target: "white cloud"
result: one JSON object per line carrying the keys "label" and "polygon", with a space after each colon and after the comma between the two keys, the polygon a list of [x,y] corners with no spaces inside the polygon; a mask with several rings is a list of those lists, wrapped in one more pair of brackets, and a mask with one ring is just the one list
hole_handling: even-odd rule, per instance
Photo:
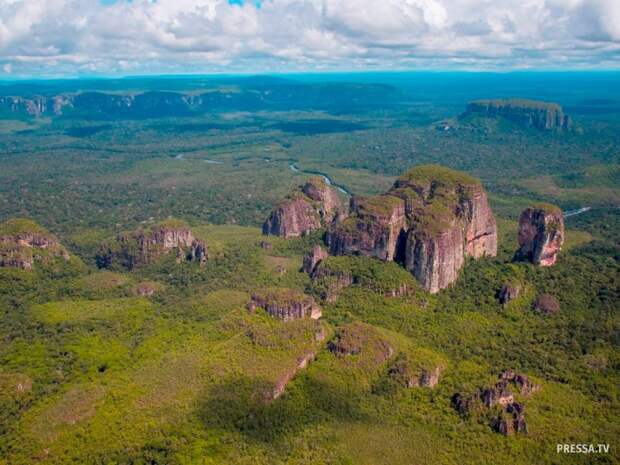
{"label": "white cloud", "polygon": [[0,62],[11,66],[16,74],[34,74],[158,72],[259,71],[306,69],[342,69],[362,67],[390,68],[406,66],[426,68],[455,66],[473,68],[581,66],[620,66],[620,0],[391,0],[264,0],[258,8],[251,1],[242,6],[228,4],[227,0],[120,0],[107,5],[97,0],[0,0]]}

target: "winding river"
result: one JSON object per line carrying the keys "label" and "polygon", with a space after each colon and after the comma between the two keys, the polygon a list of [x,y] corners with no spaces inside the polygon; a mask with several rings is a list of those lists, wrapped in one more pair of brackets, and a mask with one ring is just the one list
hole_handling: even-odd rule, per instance
{"label": "winding river", "polygon": [[318,171],[310,170],[302,170],[298,167],[297,163],[293,163],[289,165],[290,170],[297,173],[303,173],[322,176],[325,181],[325,183],[336,188],[342,193],[348,196],[351,196],[351,193],[347,189],[342,186],[335,183],[333,181],[329,176],[324,173]]}
{"label": "winding river", "polygon": [[590,210],[591,210],[592,207],[581,207],[583,208],[578,208],[580,209],[566,211],[564,214],[564,218],[565,218],[578,215],[586,212]]}

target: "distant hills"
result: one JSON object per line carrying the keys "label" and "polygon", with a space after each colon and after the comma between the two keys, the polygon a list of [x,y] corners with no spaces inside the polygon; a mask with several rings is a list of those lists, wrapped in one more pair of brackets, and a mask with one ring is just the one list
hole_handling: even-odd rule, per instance
{"label": "distant hills", "polygon": [[155,90],[131,91],[74,90],[53,93],[54,87],[38,89],[40,93],[25,93],[23,89],[8,87],[0,91],[0,116],[16,118],[61,117],[92,119],[135,119],[200,115],[209,112],[235,111],[290,110],[336,110],[374,107],[397,102],[401,91],[390,85],[366,83],[305,83],[283,79],[246,79],[236,81],[213,83],[198,90],[174,91]]}

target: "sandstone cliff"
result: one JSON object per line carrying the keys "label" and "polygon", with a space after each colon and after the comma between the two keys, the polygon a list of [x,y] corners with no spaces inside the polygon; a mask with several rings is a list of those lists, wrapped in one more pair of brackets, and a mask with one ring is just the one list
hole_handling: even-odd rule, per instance
{"label": "sandstone cliff", "polygon": [[58,239],[43,228],[32,221],[25,219],[13,219],[0,224],[0,267],[9,267],[29,270],[35,268],[35,262],[47,262],[57,257],[67,262],[70,258],[66,249],[59,243]]}
{"label": "sandstone cliff", "polygon": [[515,260],[526,260],[537,265],[544,266],[550,266],[555,264],[559,252],[564,242],[564,223],[562,211],[553,205],[541,204],[534,207],[529,207],[522,212],[519,222],[518,242],[520,247],[515,256]]}
{"label": "sandstone cliff", "polygon": [[310,179],[278,204],[273,210],[263,225],[263,235],[275,235],[287,238],[303,236],[328,224],[333,220],[340,206],[340,200],[334,189],[327,185],[322,178],[315,177]]}
{"label": "sandstone cliff", "polygon": [[317,319],[321,318],[321,310],[312,297],[296,290],[284,288],[269,288],[253,294],[250,301],[247,306],[249,311],[254,312],[258,308],[263,308],[269,315],[282,320],[288,320],[308,318]]}
{"label": "sandstone cliff", "polygon": [[486,192],[477,180],[466,175],[440,166],[429,165],[416,167],[397,180],[392,189],[384,195],[367,198],[355,198],[351,200],[349,217],[333,225],[327,233],[326,238],[331,255],[366,255],[386,261],[393,260],[404,264],[429,292],[437,292],[455,281],[466,257],[479,258],[485,256],[494,256],[497,251],[497,229],[495,219],[488,203]]}
{"label": "sandstone cliff", "polygon": [[204,264],[208,257],[207,243],[195,238],[187,223],[176,220],[167,220],[148,229],[135,231],[118,235],[114,241],[102,245],[96,258],[99,268],[108,268],[114,265],[119,265],[131,269],[136,267],[153,263],[159,258],[170,253],[176,253],[177,261],[192,261]]}
{"label": "sandstone cliff", "polygon": [[407,219],[405,213],[405,202],[400,198],[390,195],[382,195],[373,197],[353,197],[350,202],[350,216],[337,224],[327,232],[326,239],[331,255],[337,255],[352,254],[370,256],[386,261],[393,260],[397,252],[399,239],[407,226]]}
{"label": "sandstone cliff", "polygon": [[564,114],[562,107],[558,104],[539,101],[519,99],[499,99],[495,100],[480,100],[468,103],[464,116],[473,115],[488,117],[495,117],[499,116],[519,125],[524,127],[542,130],[569,130],[572,126],[572,122],[569,116]]}
{"label": "sandstone cliff", "polygon": [[305,273],[312,274],[320,262],[328,257],[328,253],[319,245],[315,245],[309,253],[304,256],[303,261],[303,270]]}

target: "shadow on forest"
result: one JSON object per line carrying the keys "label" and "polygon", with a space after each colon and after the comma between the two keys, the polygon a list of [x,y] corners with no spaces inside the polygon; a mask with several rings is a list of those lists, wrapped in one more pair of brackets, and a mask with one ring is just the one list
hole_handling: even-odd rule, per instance
{"label": "shadow on forest", "polygon": [[289,384],[284,394],[277,399],[270,401],[268,396],[273,390],[273,383],[264,380],[245,377],[230,378],[209,388],[199,408],[200,417],[205,427],[220,428],[234,432],[240,432],[250,439],[266,442],[277,442],[281,437],[297,433],[312,424],[330,420],[361,421],[367,416],[361,410],[359,401],[348,389],[302,374],[296,380],[294,386]]}

